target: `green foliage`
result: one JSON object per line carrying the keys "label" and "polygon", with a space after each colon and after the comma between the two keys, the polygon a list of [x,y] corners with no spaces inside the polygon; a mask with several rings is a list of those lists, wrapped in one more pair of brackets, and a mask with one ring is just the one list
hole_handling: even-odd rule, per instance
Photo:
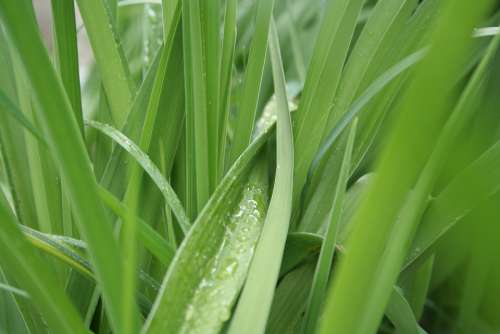
{"label": "green foliage", "polygon": [[0,333],[232,333],[497,333],[500,329],[498,249],[500,181],[500,125],[498,118],[500,71],[500,10],[493,0],[461,1],[445,0],[53,0],[48,4],[52,34],[48,34],[31,0],[0,1]]}

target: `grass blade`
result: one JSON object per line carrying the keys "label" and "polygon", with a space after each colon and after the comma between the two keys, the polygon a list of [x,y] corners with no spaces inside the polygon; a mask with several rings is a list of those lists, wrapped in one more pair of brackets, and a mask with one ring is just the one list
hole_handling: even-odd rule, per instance
{"label": "grass blade", "polygon": [[294,183],[294,205],[298,200],[305,182],[308,170],[316,152],[320,145],[328,116],[340,78],[358,16],[364,1],[358,0],[329,1],[319,32],[307,75],[301,100],[294,121],[295,158]]}
{"label": "grass blade", "polygon": [[77,0],[78,7],[82,16],[94,53],[113,118],[116,125],[121,128],[124,124],[133,99],[133,86],[130,76],[128,65],[124,56],[124,52],[118,39],[118,35],[116,29],[116,24],[111,8],[109,8],[105,0]]}
{"label": "grass blade", "polygon": [[[446,114],[446,95],[450,89],[448,84],[465,58],[470,31],[489,5],[487,0],[473,5],[448,1],[436,27],[432,48],[427,59],[422,63],[421,72],[417,75],[405,94],[400,105],[405,111],[400,116],[380,158],[377,173],[357,213],[353,219],[354,229],[347,245],[347,251],[340,264],[327,305],[321,329],[322,334],[334,331],[350,333],[373,332],[381,319],[384,307],[387,302],[401,265],[396,257],[400,256],[402,249],[394,248],[392,252],[387,249],[394,245],[402,246],[407,240],[405,235],[392,238],[392,230],[413,228],[414,220],[406,220],[402,217],[396,218],[403,205],[410,188],[414,185],[431,151]],[[420,138],[418,155],[407,149],[416,137]],[[413,191],[420,198],[429,195],[424,190]],[[454,41],[444,54],[441,45]],[[458,19],[462,24],[459,30],[454,23]],[[453,34],[444,34],[443,31],[452,28]],[[421,202],[417,200],[413,205],[420,206]],[[370,251],[366,252],[366,245],[370,245]],[[387,203],[383,207],[376,203]],[[425,93],[425,101],[420,97]],[[436,77],[436,71],[442,74]],[[382,254],[389,254],[386,259]],[[428,88],[432,82],[432,90]],[[372,224],[373,220],[380,224]]]}
{"label": "grass blade", "polygon": [[248,163],[257,151],[253,149],[239,160],[224,179],[184,240],[165,278],[155,304],[143,330],[144,333],[178,332],[185,331],[197,333],[216,333],[230,314],[230,310],[244,281],[254,248],[261,230],[266,203],[266,166],[262,164],[253,173],[242,194],[243,180],[248,174]]}
{"label": "grass blade", "polygon": [[73,1],[57,0],[52,0],[52,15],[54,19],[54,37],[56,56],[56,61],[60,76],[67,94],[71,103],[73,111],[82,135],[84,131],[81,98],[79,69],[75,15],[75,6]]}
{"label": "grass blade", "polygon": [[79,229],[89,246],[89,250],[111,322],[116,330],[120,333],[121,323],[121,292],[116,283],[120,279],[122,271],[122,261],[119,256],[118,247],[114,240],[112,231],[103,208],[97,196],[97,185],[90,168],[90,164],[68,99],[46,52],[37,29],[31,3],[23,0],[15,4],[10,2],[0,2],[0,11],[4,25],[17,49],[31,84],[35,98],[40,108],[35,109],[38,113],[52,150],[69,191]]}
{"label": "grass blade", "polygon": [[286,93],[285,82],[277,32],[274,23],[272,22],[269,40],[270,54],[272,63],[278,112],[277,129],[277,166],[273,192],[262,234],[256,248],[255,253],[243,291],[229,329],[229,333],[264,333],[279,272],[291,215],[293,170],[293,144],[290,115]]}
{"label": "grass blade", "polygon": [[191,224],[179,199],[168,182],[148,156],[133,142],[119,131],[112,127],[112,126],[93,121],[89,121],[88,124],[112,139],[130,154],[148,174],[159,188],[165,198],[165,202],[169,205],[178,220],[180,226],[185,234],[190,228]]}
{"label": "grass blade", "polygon": [[[19,229],[18,224],[8,209],[4,205],[5,201],[0,201],[0,217],[2,233],[0,233],[0,247],[3,255],[0,259],[2,266],[31,297],[32,301],[43,315],[45,319],[55,333],[87,333],[82,321],[78,314],[60,287],[54,279],[54,274],[46,265],[39,256],[28,243]],[[65,310],[65,317],[60,317],[60,310]]]}
{"label": "grass blade", "polygon": [[315,273],[305,317],[302,333],[314,333],[316,329],[318,321],[320,318],[321,309],[326,291],[337,241],[338,227],[342,212],[347,183],[350,174],[351,164],[351,157],[354,143],[357,121],[356,119],[350,129],[343,158],[335,193],[328,218],[329,222],[327,229],[325,238],[322,245]]}
{"label": "grass blade", "polygon": [[229,164],[233,163],[249,144],[251,140],[257,108],[267,50],[270,23],[271,23],[274,4],[274,0],[260,0],[256,3],[255,26],[255,30],[251,44],[248,58],[241,101],[240,100],[237,119],[234,128],[235,136],[232,141],[229,153]]}

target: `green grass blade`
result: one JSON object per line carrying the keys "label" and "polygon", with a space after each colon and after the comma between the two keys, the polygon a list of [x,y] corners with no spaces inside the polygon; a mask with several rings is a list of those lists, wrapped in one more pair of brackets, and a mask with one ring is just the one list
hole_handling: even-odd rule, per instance
{"label": "green grass blade", "polygon": [[335,125],[327,136],[314,158],[311,168],[314,171],[318,166],[320,161],[324,158],[326,153],[330,150],[341,133],[346,129],[348,124],[359,114],[366,105],[390,83],[401,74],[408,70],[422,60],[426,53],[427,49],[422,49],[411,54],[380,75],[352,104],[349,109]]}
{"label": "green grass blade", "polygon": [[[449,84],[465,58],[470,32],[488,6],[488,1],[477,2],[473,5],[469,3],[448,1],[445,6],[444,13],[437,22],[431,51],[399,105],[402,111],[379,159],[377,173],[357,213],[353,219],[354,229],[348,242],[346,255],[342,259],[326,307],[321,329],[322,334],[334,331],[350,333],[360,333],[373,332],[379,323],[401,265],[397,258],[404,251],[395,245],[402,246],[407,242],[406,235],[396,234],[392,235],[392,230],[405,230],[414,228],[414,221],[402,218],[396,219],[410,189],[415,183],[434,145],[447,111],[447,95],[450,90]],[[425,188],[411,193],[419,198],[411,204],[417,207],[421,205],[420,196],[427,196]],[[419,155],[409,149],[415,138],[419,138]],[[458,20],[462,23],[459,29],[455,24]],[[444,51],[442,47],[445,43],[449,46]],[[366,250],[366,245],[370,245],[370,249]],[[431,177],[436,170],[431,170]]]}
{"label": "green grass blade", "polygon": [[293,170],[293,144],[291,122],[286,93],[285,82],[277,32],[273,22],[271,28],[269,41],[270,53],[272,63],[278,113],[277,128],[277,166],[273,192],[262,234],[256,248],[255,253],[243,291],[229,328],[229,333],[264,333],[279,272],[291,215]]}
{"label": "green grass blade", "polygon": [[332,263],[337,241],[338,227],[342,212],[347,183],[350,174],[351,164],[351,158],[356,131],[357,120],[356,119],[350,129],[339,175],[339,180],[336,186],[335,193],[328,218],[329,222],[327,229],[325,238],[322,245],[309,298],[309,302],[306,312],[302,333],[314,333],[319,320],[325,294],[326,294],[328,282],[330,275]]}
{"label": "green grass blade", "polygon": [[97,194],[97,185],[92,173],[84,145],[74,118],[72,108],[47,54],[45,50],[35,23],[34,15],[29,0],[15,3],[5,2],[0,3],[0,12],[4,25],[17,49],[33,89],[33,93],[39,106],[36,110],[44,128],[53,154],[58,164],[72,202],[78,227],[88,244],[91,257],[102,293],[109,317],[115,329],[120,333],[121,323],[121,292],[116,283],[120,279],[122,271],[122,261],[119,256],[118,247],[114,240],[112,230]]}
{"label": "green grass blade", "polygon": [[306,263],[287,274],[280,282],[277,288],[270,313],[266,333],[271,334],[296,333],[300,328],[303,312],[304,312],[314,274],[314,263]]}
{"label": "green grass blade", "polygon": [[41,133],[32,123],[16,106],[8,97],[4,92],[0,91],[0,108],[1,112],[5,112],[7,116],[11,116],[14,119],[41,143],[46,146],[47,144]]}
{"label": "green grass blade", "polygon": [[[423,216],[422,221],[417,231],[404,267],[406,270],[419,259],[428,254],[432,246],[465,216],[482,203],[500,190],[500,184],[491,180],[496,180],[497,172],[497,167],[500,162],[500,143],[496,143],[485,152],[469,166],[459,173],[433,201],[429,205],[428,209]],[[462,189],[467,188],[468,192],[465,195]]]}
{"label": "green grass blade", "polygon": [[424,334],[426,333],[418,324],[413,313],[411,306],[405,298],[400,288],[394,286],[386,311],[386,315],[391,321],[394,325],[398,333],[411,334]]}
{"label": "green grass blade", "polygon": [[[0,259],[3,269],[7,271],[16,281],[20,287],[27,291],[30,296],[32,301],[43,315],[51,329],[55,333],[87,333],[82,320],[60,287],[54,279],[54,274],[46,265],[25,239],[15,219],[3,203],[0,203],[0,216],[2,233],[0,233],[0,247],[3,255]],[[60,313],[61,309],[65,311],[65,316],[61,318]]]}
{"label": "green grass blade", "polygon": [[195,223],[180,247],[163,283],[155,304],[143,330],[144,333],[185,332],[198,333],[217,333],[230,315],[230,310],[244,281],[254,248],[261,231],[266,204],[267,182],[266,164],[260,163],[252,173],[248,182],[243,182],[248,176],[249,163],[258,151],[258,147],[262,145],[258,143],[252,149],[247,151],[228,173]]}
{"label": "green grass blade", "polygon": [[112,139],[130,154],[150,176],[164,196],[166,202],[170,207],[178,220],[180,226],[185,234],[190,228],[191,224],[179,199],[169,183],[161,173],[159,169],[143,151],[133,142],[119,131],[112,127],[112,126],[93,121],[87,123]]}
{"label": "green grass blade", "polygon": [[397,21],[399,15],[405,15],[405,6],[411,8],[415,6],[414,1],[404,0],[383,0],[377,2],[354,47],[345,66],[336,96],[336,100],[329,114],[325,133],[330,132],[332,128],[336,125],[339,119],[347,112],[375,58],[379,49],[382,45],[384,40],[394,21]]}
{"label": "green grass blade", "polygon": [[255,25],[255,29],[250,47],[245,75],[242,97],[239,103],[237,120],[234,129],[235,135],[231,144],[228,158],[229,164],[233,163],[249,144],[251,140],[257,108],[267,50],[269,30],[274,4],[274,0],[259,0],[256,4]]}
{"label": "green grass blade", "polygon": [[[140,218],[136,217],[138,221],[138,237],[147,249],[161,262],[165,265],[169,265],[175,253],[175,249],[150,226]],[[103,201],[115,214],[123,219],[127,216],[129,209],[112,194],[104,188],[100,187],[99,192],[100,196]]]}
{"label": "green grass blade", "polygon": [[24,298],[29,298],[29,296],[27,292],[23,290],[6,284],[0,283],[0,290],[6,291]]}
{"label": "green grass blade", "polygon": [[77,4],[84,22],[87,33],[91,43],[102,80],[103,85],[115,124],[120,128],[124,124],[133,99],[134,92],[127,62],[124,55],[124,52],[118,39],[116,24],[111,10],[105,0],[78,0]]}
{"label": "green grass blade", "polygon": [[52,9],[55,51],[55,57],[59,73],[65,89],[70,101],[78,124],[82,135],[84,130],[83,125],[82,107],[81,100],[79,67],[77,43],[77,37],[75,17],[75,6],[73,1],[57,0],[52,0]]}
{"label": "green grass blade", "polygon": [[220,75],[221,59],[220,50],[222,45],[220,35],[220,0],[201,0],[201,29],[203,45],[204,61],[206,74],[204,83],[206,86],[207,108],[208,164],[209,177],[210,185],[209,183],[210,194],[214,191],[219,181],[219,151],[221,148],[219,146],[220,141],[219,136],[220,102]]}
{"label": "green grass blade", "polygon": [[329,2],[326,8],[307,75],[301,100],[294,121],[295,158],[294,183],[294,205],[298,200],[305,182],[308,170],[316,152],[320,145],[330,110],[340,78],[358,16],[364,1],[358,0],[351,1],[343,0]]}
{"label": "green grass blade", "polygon": [[228,0],[226,4],[224,19],[224,30],[221,57],[220,78],[220,86],[219,91],[220,95],[219,100],[220,107],[219,120],[219,157],[219,172],[218,179],[223,176],[225,171],[226,147],[228,120],[230,111],[231,97],[232,79],[237,30],[237,24],[236,26],[238,0]]}
{"label": "green grass blade", "polygon": [[186,88],[190,93],[186,95],[187,105],[188,121],[187,125],[188,129],[187,134],[192,144],[189,148],[194,162],[194,175],[195,187],[191,190],[195,190],[196,208],[196,212],[200,212],[203,207],[206,203],[210,194],[210,169],[208,141],[208,109],[206,79],[207,66],[204,60],[205,55],[204,50],[201,22],[201,6],[200,1],[196,0],[197,1],[183,2],[183,19],[188,27],[188,30],[183,30],[184,38],[184,43],[189,43],[189,52],[185,52],[185,75],[188,79]]}

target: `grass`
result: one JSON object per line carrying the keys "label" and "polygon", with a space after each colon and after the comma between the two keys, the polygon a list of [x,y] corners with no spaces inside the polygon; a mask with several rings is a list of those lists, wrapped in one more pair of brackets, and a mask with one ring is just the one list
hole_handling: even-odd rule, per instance
{"label": "grass", "polygon": [[[31,0],[0,1],[0,284],[0,333],[271,333],[497,333],[500,329],[499,313],[500,271],[497,267],[500,176],[500,145],[497,92],[500,81],[500,7],[492,0],[463,1],[443,0],[192,0],[51,0],[52,36],[42,36]],[[82,57],[86,33],[92,55],[90,63]]]}

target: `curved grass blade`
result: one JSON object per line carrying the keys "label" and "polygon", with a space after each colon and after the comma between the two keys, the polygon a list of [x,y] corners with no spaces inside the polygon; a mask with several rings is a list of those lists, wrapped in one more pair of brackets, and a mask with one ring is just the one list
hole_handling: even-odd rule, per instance
{"label": "curved grass blade", "polygon": [[[187,196],[196,202],[196,213],[199,213],[208,200],[210,195],[210,188],[212,163],[209,159],[209,151],[213,150],[208,145],[209,141],[208,116],[208,88],[206,85],[207,68],[204,57],[206,56],[204,50],[202,31],[201,2],[198,0],[192,1],[184,1],[182,4],[183,28],[183,43],[186,44],[184,55],[185,59],[186,95],[186,121],[188,146],[188,154],[190,155],[195,167],[189,171],[193,178],[194,184],[187,189],[193,193]],[[188,212],[192,211],[188,204]]]}
{"label": "curved grass blade", "polygon": [[[85,243],[79,240],[63,236],[47,234],[22,226],[20,227],[29,242],[38,249],[59,259],[74,269],[88,277],[88,278],[95,279],[95,274],[90,263],[87,259],[84,254],[87,250],[87,247]],[[159,284],[146,273],[140,270],[139,275],[141,280],[156,291],[159,289]]]}
{"label": "curved grass blade", "polygon": [[229,155],[229,164],[233,163],[251,142],[251,137],[253,130],[262,80],[267,49],[268,45],[269,29],[272,19],[272,15],[274,4],[274,0],[259,0],[256,4],[255,25],[255,29],[250,47],[247,64],[241,101],[240,100],[237,119],[234,128],[235,135],[231,144]]}
{"label": "curved grass blade", "polygon": [[292,203],[293,165],[293,143],[290,114],[288,107],[285,82],[277,32],[274,22],[272,20],[269,42],[278,112],[277,129],[277,160],[276,173],[273,192],[262,234],[257,245],[248,276],[234,315],[230,325],[228,333],[264,333],[278,277],[291,215]]}
{"label": "curved grass blade", "polygon": [[342,162],[339,174],[339,180],[336,187],[332,205],[329,213],[327,230],[323,242],[320,253],[309,298],[308,306],[306,312],[303,326],[302,333],[314,333],[316,330],[326,292],[331,270],[332,263],[337,241],[338,229],[340,219],[341,219],[347,183],[350,174],[351,164],[351,159],[356,131],[357,119],[356,119],[350,129]]}
{"label": "curved grass blade", "polygon": [[314,263],[305,263],[289,273],[281,280],[276,290],[272,305],[266,330],[267,334],[297,333],[300,328],[304,310],[306,306],[311,284],[314,276]]}
{"label": "curved grass blade", "polygon": [[[73,306],[63,291],[54,279],[54,274],[46,265],[25,239],[19,228],[19,226],[9,209],[4,206],[4,201],[0,201],[0,229],[3,231],[0,234],[0,247],[2,255],[0,259],[3,268],[31,297],[32,302],[42,314],[53,332],[62,334],[67,333],[87,333],[82,320]],[[60,313],[61,309],[65,311],[65,316],[61,318]]]}
{"label": "curved grass blade", "polygon": [[400,288],[395,286],[393,289],[386,311],[386,315],[394,325],[396,327],[397,333],[412,334],[426,334],[426,331],[421,328],[418,324],[413,313],[411,306],[405,298]]}
{"label": "curved grass blade", "polygon": [[230,315],[230,310],[244,281],[253,254],[253,250],[261,231],[266,204],[267,183],[266,166],[262,161],[253,171],[246,185],[242,182],[248,174],[248,165],[239,163],[240,159],[223,181],[197,220],[181,245],[166,275],[156,302],[143,330],[144,333],[186,332],[195,333],[217,333]]}
{"label": "curved grass blade", "polygon": [[427,49],[424,48],[409,55],[383,73],[354,101],[349,109],[334,126],[327,136],[317,153],[311,165],[311,170],[309,174],[316,169],[320,161],[324,158],[325,154],[329,151],[340,135],[348,125],[374,97],[378,94],[391,82],[397,77],[415,65],[422,60],[427,52]]}
{"label": "curved grass blade", "polygon": [[[163,238],[148,224],[137,216],[136,218],[138,221],[138,237],[144,245],[146,249],[150,251],[160,262],[167,266],[169,265],[175,253],[175,249]],[[123,219],[127,216],[129,209],[112,194],[104,188],[100,186],[99,193],[102,200],[116,215]]]}
{"label": "curved grass blade", "polygon": [[104,87],[114,121],[117,127],[121,128],[125,122],[127,113],[131,106],[134,93],[133,85],[130,76],[128,65],[116,31],[116,24],[111,11],[105,0],[78,0],[77,3],[87,31]]}
{"label": "curved grass blade", "polygon": [[112,227],[98,198],[96,182],[91,170],[89,161],[84,144],[76,123],[70,103],[48,56],[35,23],[35,18],[31,2],[26,0],[14,2],[0,2],[0,14],[5,27],[18,51],[38,106],[35,110],[47,137],[53,155],[56,161],[68,191],[75,214],[75,219],[81,233],[89,246],[89,251],[106,307],[107,313],[115,330],[121,333],[121,292],[116,282],[120,280],[122,272],[122,260],[119,255],[118,246],[113,236]]}
{"label": "curved grass blade", "polygon": [[148,156],[134,143],[118,130],[109,125],[100,123],[95,121],[89,121],[88,124],[98,130],[112,139],[130,154],[135,159],[151,178],[155,183],[164,196],[166,202],[170,207],[178,220],[180,226],[185,234],[189,231],[191,224],[178,197],[168,182]]}

